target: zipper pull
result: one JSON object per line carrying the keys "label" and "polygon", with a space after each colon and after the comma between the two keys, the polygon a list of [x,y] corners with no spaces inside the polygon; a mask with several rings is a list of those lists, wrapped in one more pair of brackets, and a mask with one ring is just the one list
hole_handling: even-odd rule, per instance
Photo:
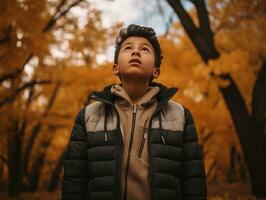
{"label": "zipper pull", "polygon": [[137,111],[137,106],[135,105],[133,105],[133,113],[135,114]]}
{"label": "zipper pull", "polygon": [[143,151],[145,143],[147,136],[147,132],[144,132],[144,133],[140,146],[138,154],[138,158],[141,158]]}
{"label": "zipper pull", "polygon": [[145,132],[144,135],[144,140],[148,139],[147,138],[147,132]]}
{"label": "zipper pull", "polygon": [[107,134],[105,131],[104,136],[104,137],[106,143],[108,139]]}
{"label": "zipper pull", "polygon": [[163,135],[161,135],[161,138],[164,145],[166,143]]}
{"label": "zipper pull", "polygon": [[124,139],[124,132],[122,124],[120,122],[120,128],[123,139]]}

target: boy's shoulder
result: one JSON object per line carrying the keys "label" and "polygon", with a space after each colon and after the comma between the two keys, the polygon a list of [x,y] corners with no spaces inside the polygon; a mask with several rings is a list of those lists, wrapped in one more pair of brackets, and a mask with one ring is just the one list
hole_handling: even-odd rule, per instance
{"label": "boy's shoulder", "polygon": [[172,100],[169,100],[162,110],[162,113],[164,117],[164,122],[167,123],[171,124],[171,129],[179,129],[181,130],[185,122],[185,118],[184,107],[182,104]]}
{"label": "boy's shoulder", "polygon": [[173,100],[169,100],[163,109],[163,113],[164,112],[171,115],[172,114],[176,116],[176,114],[178,114],[184,116],[185,108],[182,104],[177,102]]}
{"label": "boy's shoulder", "polygon": [[97,110],[103,106],[103,103],[99,101],[96,101],[91,103],[87,105],[86,105],[85,109],[90,111]]}
{"label": "boy's shoulder", "polygon": [[184,108],[183,104],[180,103],[173,100],[169,100],[168,102],[168,106],[175,109],[179,109],[180,111],[184,112],[185,106]]}
{"label": "boy's shoulder", "polygon": [[95,102],[88,104],[85,108],[85,117],[87,120],[89,114],[90,115],[94,115],[98,116],[100,116],[98,115],[102,113],[104,108],[104,104],[102,102],[96,101]]}
{"label": "boy's shoulder", "polygon": [[[168,103],[168,105],[170,112],[174,114],[175,113],[179,113],[179,117],[181,117],[185,124],[194,123],[194,119],[192,113],[189,108],[180,103],[176,102],[172,100],[171,99]],[[176,116],[175,114],[174,116]]]}

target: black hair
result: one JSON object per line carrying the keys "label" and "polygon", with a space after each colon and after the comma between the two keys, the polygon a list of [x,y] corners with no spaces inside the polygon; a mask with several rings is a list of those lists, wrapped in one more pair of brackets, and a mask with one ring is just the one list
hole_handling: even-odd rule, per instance
{"label": "black hair", "polygon": [[156,34],[153,28],[131,24],[126,28],[122,28],[120,31],[118,36],[115,41],[115,46],[114,63],[117,64],[118,62],[118,55],[122,44],[128,37],[135,36],[143,37],[145,38],[151,43],[154,50],[155,56],[155,66],[156,68],[160,68],[162,58],[163,58],[159,42],[158,41]]}

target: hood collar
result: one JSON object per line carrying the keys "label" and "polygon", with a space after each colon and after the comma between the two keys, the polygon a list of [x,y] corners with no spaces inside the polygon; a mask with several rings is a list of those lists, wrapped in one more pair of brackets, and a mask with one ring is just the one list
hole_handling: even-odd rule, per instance
{"label": "hood collar", "polygon": [[[111,87],[111,93],[117,96],[118,96],[118,101],[117,101],[119,105],[129,106],[133,105],[133,104],[129,96],[123,87],[119,84],[116,84]],[[138,101],[136,105],[141,106],[139,107],[144,106],[152,104],[156,99],[154,98],[156,95],[160,90],[161,89],[157,86],[149,86],[148,90]]]}
{"label": "hood collar", "polygon": [[[157,110],[159,111],[161,107],[171,99],[173,95],[177,92],[178,88],[172,87],[173,88],[168,88],[162,84],[161,83],[153,82],[149,85],[152,87],[156,87],[155,86],[159,87],[159,91],[156,96],[156,98],[158,102]],[[114,106],[114,104],[118,97],[117,95],[113,94],[111,90],[112,86],[116,85],[117,84],[112,84],[110,85],[105,87],[104,90],[100,91],[95,91],[91,93],[88,97],[89,100],[92,100],[91,99],[100,101]],[[120,84],[119,84],[120,86],[122,85]]]}

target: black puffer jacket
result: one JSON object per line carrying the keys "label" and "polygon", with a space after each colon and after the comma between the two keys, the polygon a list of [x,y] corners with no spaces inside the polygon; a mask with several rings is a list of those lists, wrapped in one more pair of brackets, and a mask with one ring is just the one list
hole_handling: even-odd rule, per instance
{"label": "black puffer jacket", "polygon": [[[115,96],[110,93],[110,86],[105,88],[103,92],[93,92],[90,98],[98,100],[80,111],[75,121],[66,155],[64,166],[64,174],[62,186],[62,200],[121,200],[120,181],[121,166],[123,151],[123,139],[121,134],[119,117],[114,106]],[[148,138],[149,168],[149,179],[152,200],[161,200],[165,199],[170,200],[205,200],[207,193],[205,171],[201,151],[198,144],[197,134],[191,113],[188,109],[170,100],[171,97],[175,94],[177,89],[173,88],[168,89],[164,86],[157,83],[153,84],[160,87],[160,91],[157,96],[158,105],[150,120]],[[175,130],[176,124],[181,124],[183,129]],[[169,120],[169,117],[176,116]]]}

